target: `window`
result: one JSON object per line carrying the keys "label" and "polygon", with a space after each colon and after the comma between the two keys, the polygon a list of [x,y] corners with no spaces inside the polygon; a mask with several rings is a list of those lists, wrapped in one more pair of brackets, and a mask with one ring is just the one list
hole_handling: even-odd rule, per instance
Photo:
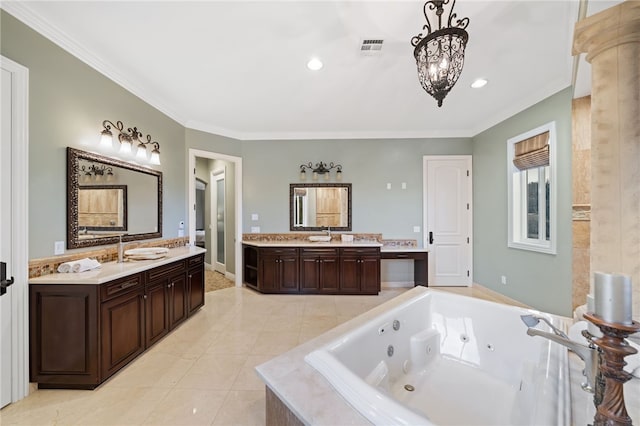
{"label": "window", "polygon": [[551,254],[556,254],[556,159],[555,151],[556,141],[555,122],[552,122],[512,138],[507,141],[508,199],[508,246],[514,248],[537,251]]}

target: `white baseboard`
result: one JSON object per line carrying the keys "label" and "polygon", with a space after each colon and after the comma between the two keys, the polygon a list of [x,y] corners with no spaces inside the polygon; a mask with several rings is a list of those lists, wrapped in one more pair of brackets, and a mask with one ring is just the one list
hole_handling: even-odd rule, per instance
{"label": "white baseboard", "polygon": [[381,282],[381,287],[384,288],[406,288],[404,287],[410,288],[414,287],[414,282],[412,281],[393,281],[389,282]]}
{"label": "white baseboard", "polygon": [[224,275],[228,279],[235,282],[235,274],[231,273],[227,271],[226,271]]}

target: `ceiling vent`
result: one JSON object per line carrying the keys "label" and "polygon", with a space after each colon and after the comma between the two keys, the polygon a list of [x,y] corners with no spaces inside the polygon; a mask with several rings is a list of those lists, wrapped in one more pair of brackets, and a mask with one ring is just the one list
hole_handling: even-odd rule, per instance
{"label": "ceiling vent", "polygon": [[365,56],[375,56],[380,55],[384,41],[383,39],[363,39],[360,48],[360,53]]}

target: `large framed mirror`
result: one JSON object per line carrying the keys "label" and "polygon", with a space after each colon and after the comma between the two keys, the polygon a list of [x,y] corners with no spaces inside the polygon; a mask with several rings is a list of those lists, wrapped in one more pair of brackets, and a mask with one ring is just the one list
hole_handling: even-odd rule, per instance
{"label": "large framed mirror", "polygon": [[162,237],[162,172],[100,155],[68,147],[67,152],[67,248],[79,248],[118,243],[120,235],[124,241],[130,241]]}
{"label": "large framed mirror", "polygon": [[290,185],[289,201],[290,205],[290,231],[315,231],[330,228],[337,231],[352,231],[352,217],[351,184],[347,183],[296,183]]}

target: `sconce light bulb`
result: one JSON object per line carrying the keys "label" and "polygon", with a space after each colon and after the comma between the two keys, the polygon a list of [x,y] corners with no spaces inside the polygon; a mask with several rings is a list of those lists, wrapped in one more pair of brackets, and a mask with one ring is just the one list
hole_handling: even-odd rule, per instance
{"label": "sconce light bulb", "polygon": [[342,179],[342,173],[339,169],[336,173],[336,180],[341,181]]}
{"label": "sconce light bulb", "polygon": [[314,171],[312,177],[312,178],[315,182],[318,178],[318,173]]}
{"label": "sconce light bulb", "polygon": [[127,140],[122,140],[121,143],[120,149],[120,153],[126,155],[130,155],[132,151],[131,146],[131,142]]}
{"label": "sconce light bulb", "polygon": [[328,172],[324,174],[324,179],[325,181],[329,181],[330,177],[330,176],[329,172]]}
{"label": "sconce light bulb", "polygon": [[161,165],[160,160],[160,153],[158,149],[153,149],[151,153],[151,156],[149,160],[149,163],[155,165]]}
{"label": "sconce light bulb", "polygon": [[147,152],[146,147],[144,144],[140,143],[137,147],[136,157],[138,160],[145,161],[147,158]]}
{"label": "sconce light bulb", "polygon": [[112,149],[113,145],[113,141],[112,134],[109,130],[104,130],[101,132],[101,136],[99,146],[104,149]]}
{"label": "sconce light bulb", "polygon": [[300,176],[299,177],[301,181],[307,180],[306,179],[306,173],[304,170],[300,172]]}

